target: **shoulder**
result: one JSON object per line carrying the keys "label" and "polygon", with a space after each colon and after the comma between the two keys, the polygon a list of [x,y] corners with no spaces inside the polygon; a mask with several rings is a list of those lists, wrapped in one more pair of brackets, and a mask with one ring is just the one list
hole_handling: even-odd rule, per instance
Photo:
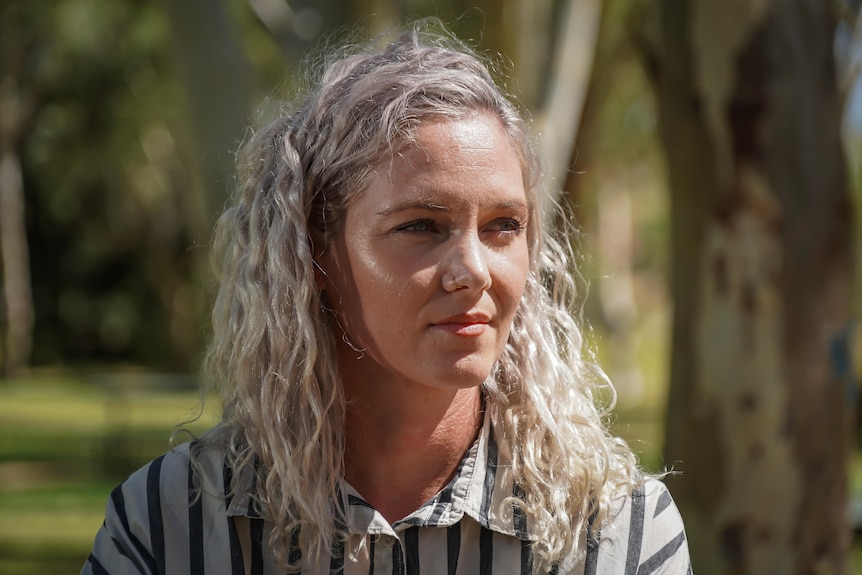
{"label": "shoulder", "polygon": [[125,503],[126,511],[142,509],[146,506],[152,507],[156,501],[187,508],[199,492],[204,495],[224,495],[223,472],[224,452],[198,442],[189,442],[177,446],[148,463],[133,473],[111,493],[111,501],[118,503]]}
{"label": "shoulder", "polygon": [[600,532],[597,558],[598,568],[597,573],[659,573],[684,575],[691,572],[689,554],[683,520],[666,486],[658,480],[650,478],[617,499],[615,511],[607,525]]}
{"label": "shoulder", "polygon": [[656,479],[649,478],[642,485],[634,488],[629,498],[633,518],[640,520],[635,515],[642,514],[644,525],[650,525],[652,529],[661,529],[666,528],[676,530],[681,529],[683,525],[682,518],[668,489],[664,483]]}
{"label": "shoulder", "polygon": [[89,567],[92,573],[163,573],[167,542],[187,539],[193,530],[194,516],[204,514],[216,516],[225,509],[224,452],[196,443],[186,443],[176,447],[138,469],[112,491],[108,499],[104,522],[95,539],[93,549],[83,572]]}
{"label": "shoulder", "polygon": [[224,500],[229,475],[224,467],[225,455],[224,450],[212,444],[195,441],[179,445],[150,462],[132,474],[112,492],[110,500],[117,506],[124,505],[126,513],[152,513],[154,508],[161,507],[161,515],[170,517],[172,513],[187,514],[189,507],[202,501],[206,506]]}

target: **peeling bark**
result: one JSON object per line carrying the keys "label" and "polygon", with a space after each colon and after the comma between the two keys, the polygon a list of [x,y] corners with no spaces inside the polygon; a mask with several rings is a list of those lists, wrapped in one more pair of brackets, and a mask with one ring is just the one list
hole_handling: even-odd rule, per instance
{"label": "peeling bark", "polygon": [[696,573],[843,573],[846,569],[850,535],[846,512],[848,462],[852,439],[854,383],[848,360],[852,297],[852,213],[840,138],[840,97],[837,93],[832,48],[835,21],[829,5],[812,0],[774,1],[665,0],[660,4],[663,42],[657,74],[662,131],[667,151],[672,196],[674,321],[672,375],[667,428],[667,456],[684,474],[670,483],[686,520]]}

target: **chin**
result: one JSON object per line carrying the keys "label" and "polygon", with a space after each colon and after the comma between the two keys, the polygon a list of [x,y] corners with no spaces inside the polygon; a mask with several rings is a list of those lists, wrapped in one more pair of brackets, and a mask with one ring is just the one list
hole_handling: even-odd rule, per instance
{"label": "chin", "polygon": [[459,362],[448,370],[448,374],[441,377],[440,381],[448,382],[450,386],[454,384],[455,387],[465,389],[480,386],[487,378],[491,372],[493,365],[489,365],[483,361],[481,365],[477,365],[472,362]]}

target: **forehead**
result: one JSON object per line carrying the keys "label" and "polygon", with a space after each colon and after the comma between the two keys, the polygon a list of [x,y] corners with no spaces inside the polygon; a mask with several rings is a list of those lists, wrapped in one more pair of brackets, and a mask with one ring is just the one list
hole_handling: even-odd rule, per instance
{"label": "forehead", "polygon": [[512,195],[524,201],[526,197],[523,161],[514,144],[499,121],[491,115],[479,114],[465,118],[426,121],[417,127],[409,140],[396,147],[388,157],[377,165],[366,192],[379,192],[379,188],[385,185],[393,197],[415,194],[451,194],[468,198],[478,193]]}

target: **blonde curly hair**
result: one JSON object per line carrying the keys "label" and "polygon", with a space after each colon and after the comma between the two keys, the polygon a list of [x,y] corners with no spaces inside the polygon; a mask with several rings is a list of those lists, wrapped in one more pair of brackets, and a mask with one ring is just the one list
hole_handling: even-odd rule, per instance
{"label": "blonde curly hair", "polygon": [[339,485],[343,474],[345,400],[337,367],[334,330],[315,281],[315,258],[338,230],[353,199],[363,192],[373,168],[390,157],[392,150],[412,138],[417,126],[430,119],[458,119],[481,113],[496,116],[521,158],[531,212],[528,236],[531,258],[529,277],[504,352],[483,385],[484,400],[497,437],[512,455],[512,470],[523,498],[510,497],[505,505],[519,507],[531,522],[537,561],[550,566],[575,547],[590,523],[596,531],[606,522],[612,500],[640,479],[634,455],[621,440],[609,436],[602,421],[613,388],[587,352],[573,306],[576,294],[569,238],[543,233],[539,162],[524,119],[475,54],[447,33],[431,33],[423,23],[380,50],[368,49],[329,58],[308,96],[251,137],[240,156],[238,196],[217,223],[212,257],[219,284],[213,311],[213,335],[205,360],[205,382],[222,395],[223,421],[201,441],[225,449],[235,482],[244,469],[256,473],[254,501],[272,526],[268,542],[281,568],[295,571],[288,556],[291,534],[298,529],[305,559],[328,552],[335,540],[347,538],[336,526],[345,524],[347,505]]}

